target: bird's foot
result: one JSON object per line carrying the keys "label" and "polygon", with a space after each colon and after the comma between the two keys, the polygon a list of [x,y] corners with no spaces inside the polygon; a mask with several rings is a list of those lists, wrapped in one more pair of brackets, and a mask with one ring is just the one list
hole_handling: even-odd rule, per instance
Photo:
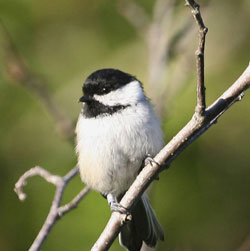
{"label": "bird's foot", "polygon": [[129,215],[130,213],[127,208],[126,208],[119,203],[115,202],[110,204],[110,208],[112,212],[120,212],[118,213]]}
{"label": "bird's foot", "polygon": [[153,163],[157,165],[158,166],[160,166],[160,164],[153,159],[150,154],[147,154],[146,158],[144,159],[145,165],[146,165],[150,164],[152,167]]}
{"label": "bird's foot", "polygon": [[119,212],[120,214],[124,214],[128,216],[131,215],[131,214],[127,208],[123,206],[119,203],[118,203],[116,198],[113,194],[109,194],[108,193],[107,198],[111,211],[114,212]]}
{"label": "bird's foot", "polygon": [[[160,164],[153,159],[150,154],[147,154],[146,158],[144,160],[145,165],[151,164],[150,165],[152,166],[153,164],[157,164],[155,165],[160,166]],[[157,174],[155,177],[155,180],[159,180],[159,176]]]}

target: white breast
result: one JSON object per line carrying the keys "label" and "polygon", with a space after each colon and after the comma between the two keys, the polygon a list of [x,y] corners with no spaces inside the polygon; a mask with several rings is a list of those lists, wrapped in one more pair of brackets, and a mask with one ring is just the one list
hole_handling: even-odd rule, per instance
{"label": "white breast", "polygon": [[77,138],[77,143],[76,150],[78,154],[78,162],[80,170],[80,174],[83,181],[94,189],[104,194],[111,193],[118,195],[127,190],[134,180],[144,159],[147,154],[154,156],[161,148],[163,144],[163,140],[162,133],[159,122],[155,116],[150,104],[146,99],[136,105],[127,108],[121,111],[108,116],[102,116],[94,118],[85,118],[80,114],[76,128]]}

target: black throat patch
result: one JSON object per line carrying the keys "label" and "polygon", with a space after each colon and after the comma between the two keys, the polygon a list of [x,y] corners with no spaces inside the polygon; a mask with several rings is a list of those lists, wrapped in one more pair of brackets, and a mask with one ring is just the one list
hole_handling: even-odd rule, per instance
{"label": "black throat patch", "polygon": [[94,117],[111,115],[117,112],[119,112],[125,109],[131,105],[117,105],[111,106],[105,105],[98,101],[94,99],[93,99],[89,102],[85,103],[82,113],[83,113],[84,117],[88,118],[92,118]]}

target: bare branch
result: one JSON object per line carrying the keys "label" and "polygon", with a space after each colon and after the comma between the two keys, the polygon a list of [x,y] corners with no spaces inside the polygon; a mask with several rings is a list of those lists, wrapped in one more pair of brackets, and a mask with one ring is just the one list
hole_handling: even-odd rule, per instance
{"label": "bare branch", "polygon": [[[173,160],[188,146],[200,136],[215,123],[220,116],[233,104],[237,101],[242,99],[243,95],[242,94],[250,85],[250,66],[248,66],[244,73],[241,76],[227,91],[206,110],[204,75],[204,60],[205,38],[207,31],[207,29],[204,24],[200,13],[199,6],[194,0],[186,0],[186,2],[190,7],[195,20],[199,27],[199,44],[196,52],[197,68],[197,105],[193,117],[181,131],[159,152],[155,158],[156,163],[166,167],[169,167]],[[120,202],[122,206],[130,210],[135,202],[143,193],[158,174],[160,172],[164,170],[161,166],[154,164],[145,166],[125,195]],[[124,223],[118,213],[112,213],[109,221],[99,238],[92,248],[93,251],[108,250]]]}
{"label": "bare branch", "polygon": [[24,200],[26,198],[26,194],[23,191],[23,187],[27,181],[27,179],[33,176],[37,175],[43,177],[46,181],[55,185],[56,186],[56,190],[49,213],[41,229],[29,250],[30,251],[38,251],[42,245],[52,228],[56,222],[58,220],[65,214],[75,208],[86,195],[90,189],[86,186],[73,200],[65,205],[61,206],[60,205],[64,190],[69,181],[78,174],[79,171],[77,166],[74,168],[63,177],[58,176],[50,173],[44,169],[39,166],[32,168],[26,172],[20,177],[15,186],[15,190],[20,200]]}
{"label": "bare branch", "polygon": [[36,175],[43,177],[46,181],[55,185],[56,186],[60,186],[62,182],[62,178],[56,175],[53,175],[46,170],[38,166],[37,166],[33,168],[32,168],[24,173],[19,179],[17,182],[16,182],[14,191],[16,192],[20,200],[22,201],[26,199],[26,195],[23,191],[23,187],[26,183],[28,178],[32,177],[33,176],[38,176]]}
{"label": "bare branch", "polygon": [[[216,122],[219,117],[233,104],[237,101],[242,99],[242,94],[250,85],[250,65],[235,83],[209,107],[206,110],[204,76],[204,60],[205,38],[207,31],[201,16],[198,4],[192,0],[185,0],[191,9],[195,20],[199,27],[199,44],[196,52],[197,68],[197,102],[196,111],[192,118],[187,124],[158,154],[155,159],[161,166],[154,164],[145,166],[121,201],[120,204],[130,210],[135,202],[159,173],[164,170],[163,165],[169,167],[173,160],[188,146]],[[53,175],[47,171],[39,167],[35,167],[26,172],[19,180],[16,185],[15,190],[18,195],[20,200],[24,200],[26,196],[23,191],[23,187],[27,179],[32,176],[38,175],[56,186],[56,190],[52,204],[47,218],[38,235],[32,245],[30,251],[38,251],[54,225],[59,218],[77,206],[82,199],[88,193],[89,188],[85,187],[72,201],[65,205],[60,206],[61,201],[64,190],[67,184],[78,172],[78,168],[76,167],[63,177]],[[54,119],[61,132],[69,139],[73,139],[73,129],[71,121],[65,118],[53,101],[43,81],[29,70],[20,57],[7,32],[6,35],[8,42],[7,58],[5,62],[9,76],[17,82],[25,86],[40,98],[40,99]],[[153,38],[156,42],[157,53],[153,49],[151,54],[157,54],[155,68],[163,69],[163,63],[168,54],[169,45],[167,44],[166,31],[163,32],[165,23],[164,19],[170,19],[164,14],[167,7],[165,0],[158,0],[154,15],[156,17],[151,25],[148,20],[148,17],[142,8],[133,1],[126,2],[126,8],[121,10],[122,14],[135,26],[138,32],[145,36],[145,31],[150,32],[150,26],[154,28],[157,32]],[[124,215],[114,212],[111,217],[103,232],[91,250],[107,250],[111,245],[118,234],[122,225],[129,219]],[[157,34],[161,35],[160,40]]]}
{"label": "bare branch", "polygon": [[87,186],[85,187],[84,187],[80,193],[70,202],[65,205],[60,207],[59,209],[58,207],[58,214],[60,217],[67,213],[78,206],[79,203],[85,196],[89,191],[91,189]]}
{"label": "bare branch", "polygon": [[39,77],[31,71],[24,62],[11,38],[11,37],[3,22],[0,19],[0,22],[5,40],[5,59],[4,63],[8,77],[13,81],[25,87],[30,91],[37,96],[48,112],[54,120],[57,129],[62,136],[67,139],[73,143],[74,135],[74,129],[73,122],[68,118],[54,101],[47,87],[47,85],[40,75]]}
{"label": "bare branch", "polygon": [[[11,38],[11,37],[3,22],[0,19],[0,24],[4,35],[5,53],[5,59],[4,63],[8,77],[13,81],[27,88],[32,93],[38,97],[48,112],[52,117],[54,119],[56,127],[63,137],[72,143],[74,142],[74,129],[73,122],[66,116],[55,102],[50,93],[45,82],[41,77],[34,74],[27,66],[24,62]],[[23,174],[15,185],[15,191],[21,201],[25,200],[26,195],[23,191],[23,187],[26,183],[28,178],[38,175],[44,178],[48,182],[56,186],[56,190],[49,213],[39,233],[31,246],[30,251],[39,250],[44,241],[57,220],[65,214],[75,208],[86,195],[90,189],[86,185],[72,201],[65,205],[60,206],[61,201],[64,190],[68,182],[79,173],[78,166],[74,168],[63,177],[57,176],[38,166],[32,168]]]}
{"label": "bare branch", "polygon": [[[169,166],[172,161],[188,146],[216,122],[219,117],[233,104],[237,101],[242,99],[242,92],[250,87],[250,65],[246,69],[236,82],[215,101],[205,112],[205,120],[200,120],[195,113],[191,120],[186,125],[154,158],[155,162],[160,164],[151,163],[144,167],[132,185],[119,203],[129,211],[135,202],[147,188],[157,175],[157,174],[164,169],[158,165]],[[108,250],[114,240],[118,234],[121,228],[124,223],[118,213],[114,212],[104,230],[95,244],[92,249],[95,251]]]}
{"label": "bare branch", "polygon": [[204,24],[200,11],[200,6],[193,0],[185,0],[187,6],[189,6],[191,10],[191,12],[199,28],[199,37],[198,50],[197,48],[195,55],[196,53],[197,74],[197,102],[196,111],[199,115],[203,116],[206,108],[205,92],[204,73],[204,57],[205,43],[205,39],[208,29]]}

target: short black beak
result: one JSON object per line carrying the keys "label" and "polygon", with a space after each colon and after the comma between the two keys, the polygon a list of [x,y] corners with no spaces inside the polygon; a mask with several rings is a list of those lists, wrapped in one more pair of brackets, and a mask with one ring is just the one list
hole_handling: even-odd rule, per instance
{"label": "short black beak", "polygon": [[92,101],[93,99],[91,97],[87,96],[82,96],[79,100],[79,102],[82,102],[87,103]]}

